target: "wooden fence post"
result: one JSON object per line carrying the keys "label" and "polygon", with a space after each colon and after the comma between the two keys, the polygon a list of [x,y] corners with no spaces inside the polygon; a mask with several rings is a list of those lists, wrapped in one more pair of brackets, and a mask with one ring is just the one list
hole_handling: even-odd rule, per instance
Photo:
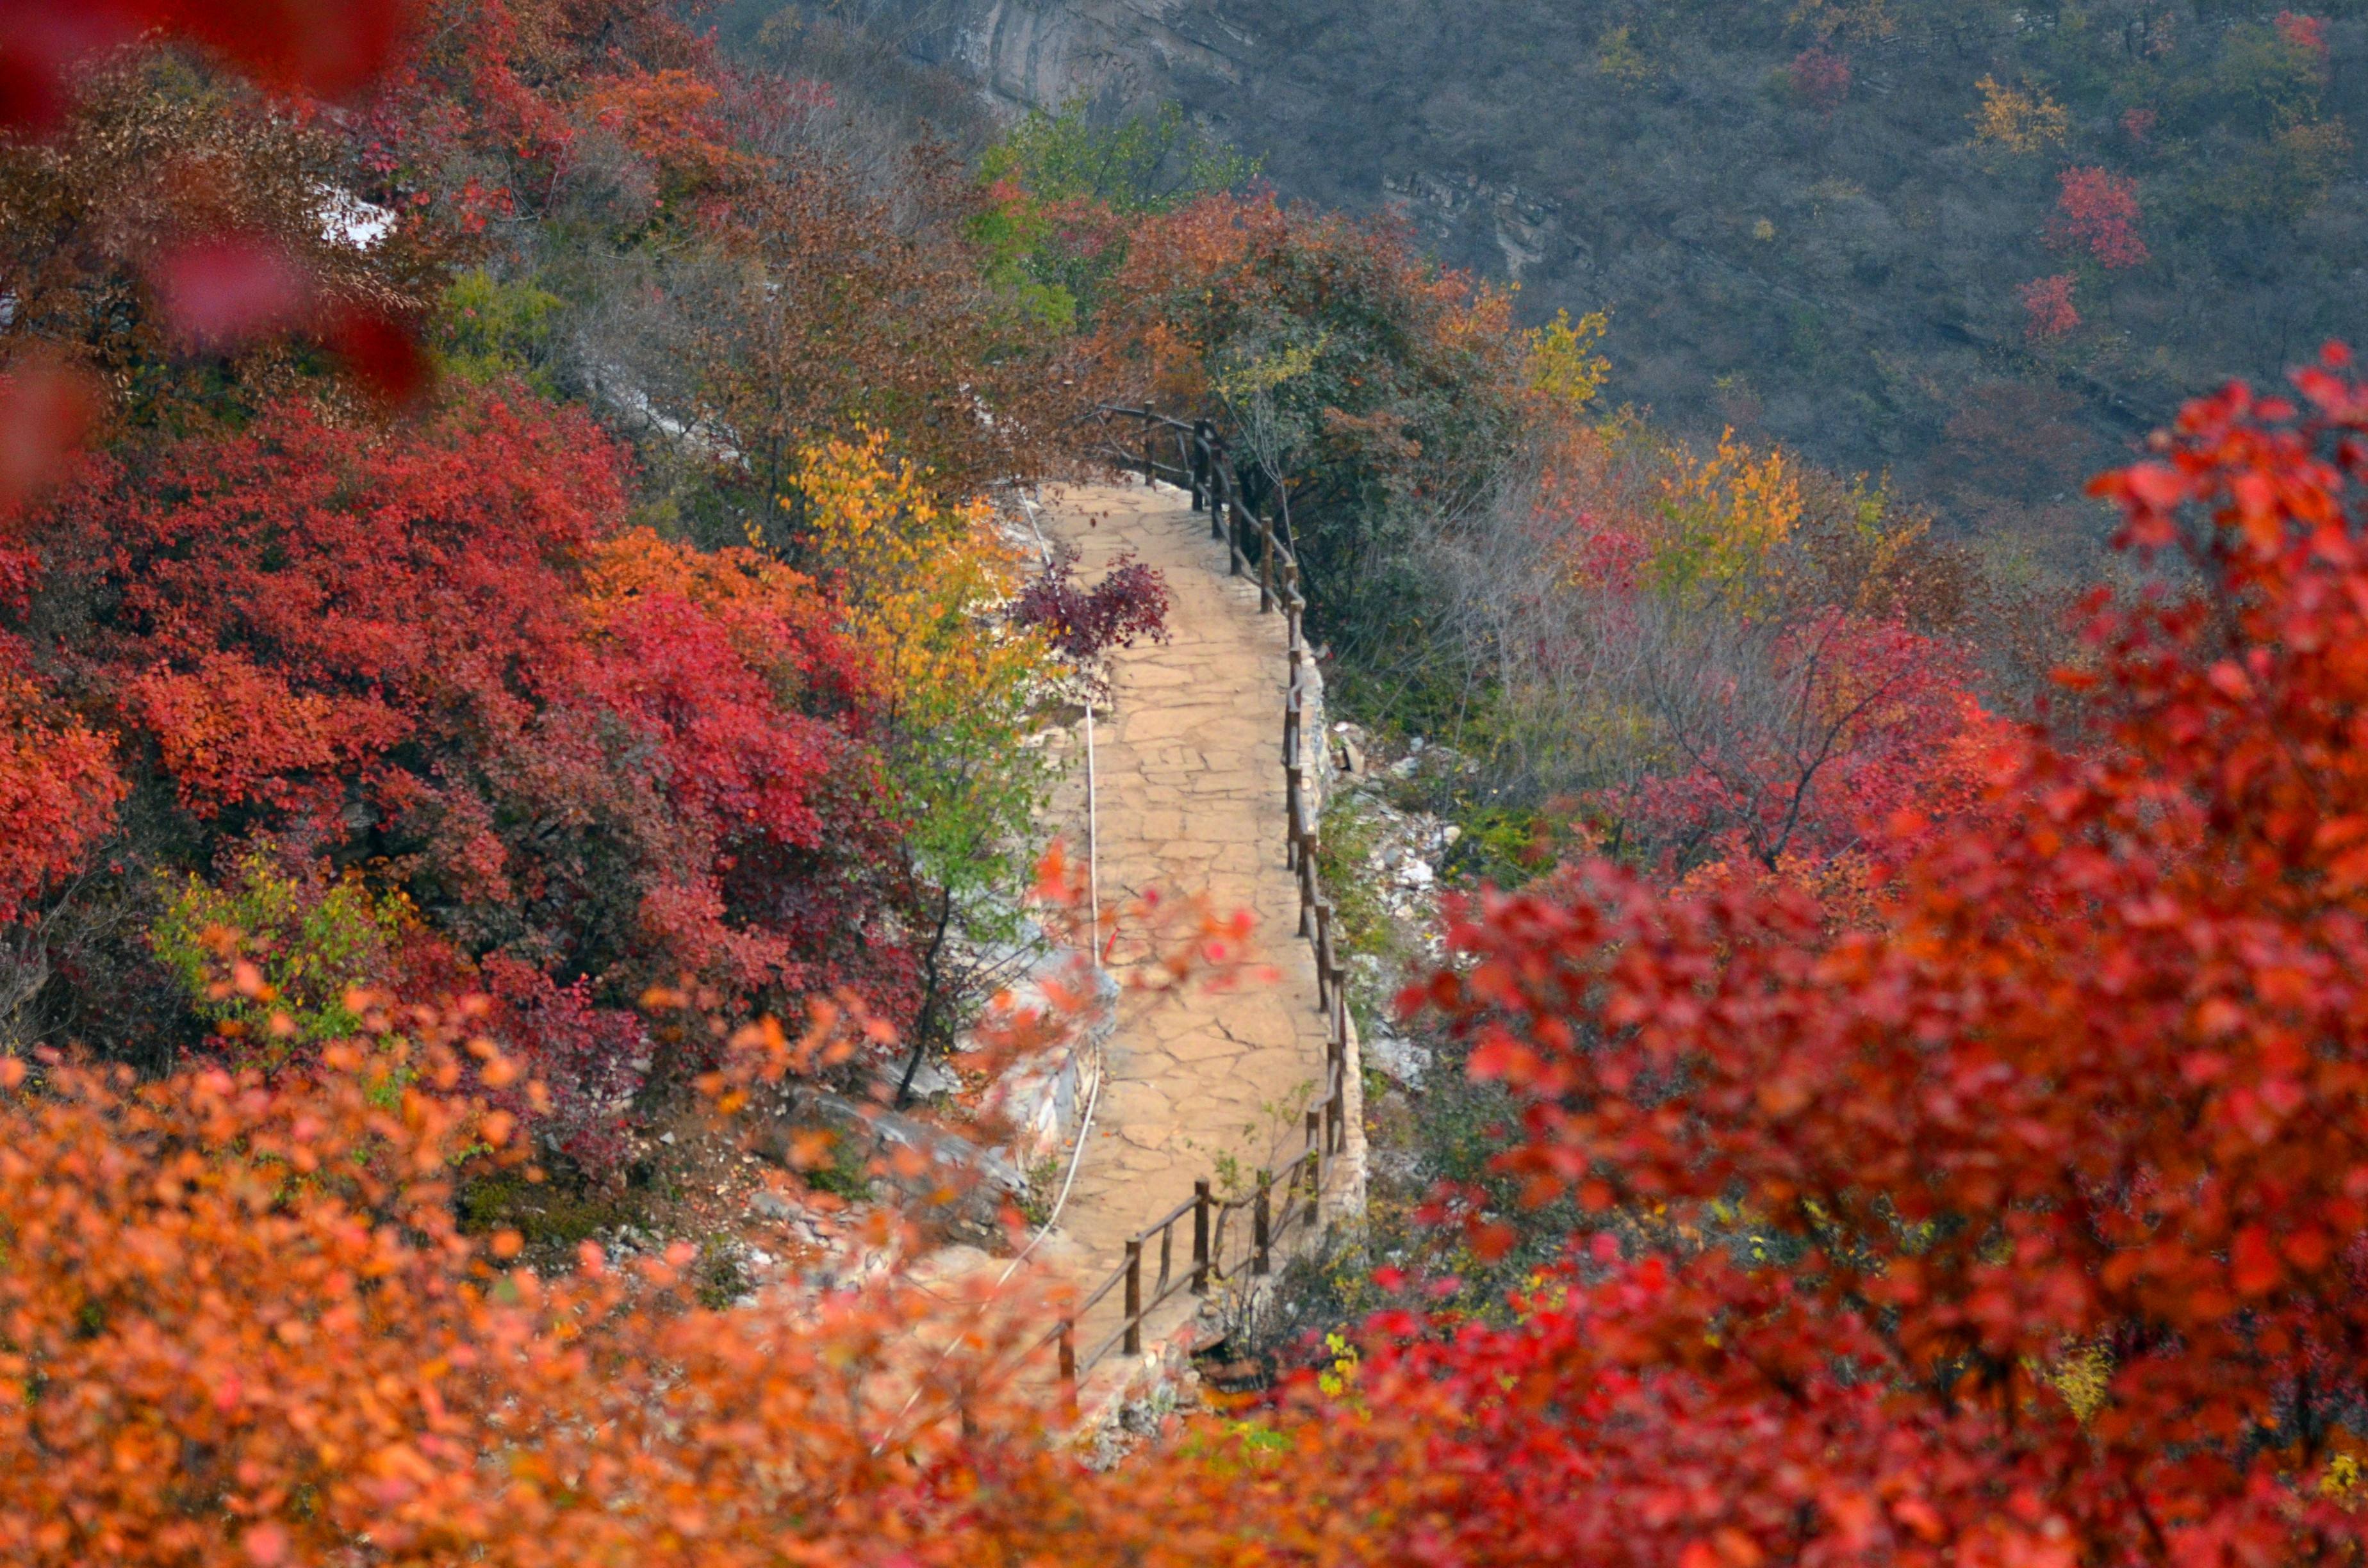
{"label": "wooden fence post", "polygon": [[1076,1374],[1074,1319],[1063,1318],[1060,1323],[1058,1333],[1058,1375],[1063,1385],[1064,1401],[1073,1409],[1075,1403]]}
{"label": "wooden fence post", "polygon": [[1204,1178],[1194,1183],[1194,1267],[1192,1290],[1195,1295],[1206,1295],[1208,1289],[1210,1271],[1210,1225],[1212,1197],[1210,1182]]}
{"label": "wooden fence post", "polygon": [[1331,908],[1319,893],[1314,907],[1315,924],[1314,939],[1316,950],[1318,990],[1317,1005],[1319,1011],[1328,1012],[1330,1005],[1329,983],[1330,966],[1329,962]]}
{"label": "wooden fence post", "polygon": [[1232,488],[1232,479],[1229,462],[1221,441],[1212,440],[1209,449],[1210,480],[1210,499],[1209,509],[1212,540],[1226,539],[1226,499]]}
{"label": "wooden fence post", "polygon": [[1139,1354],[1141,1350],[1141,1266],[1142,1245],[1140,1239],[1135,1237],[1125,1244],[1125,1275],[1124,1296],[1126,1317],[1123,1347],[1126,1354]]}
{"label": "wooden fence post", "polygon": [[1286,869],[1296,873],[1303,850],[1300,841],[1299,825],[1304,801],[1304,769],[1296,762],[1286,765]]}
{"label": "wooden fence post", "polygon": [[1261,550],[1259,567],[1260,613],[1269,613],[1274,609],[1276,602],[1274,585],[1276,544],[1271,517],[1261,517],[1258,520]]}
{"label": "wooden fence post", "polygon": [[1347,1074],[1346,1037],[1344,1029],[1329,1030],[1328,1048],[1332,1055],[1327,1073],[1330,1089],[1326,1108],[1329,1129],[1331,1152],[1337,1153],[1345,1150],[1347,1108],[1345,1092]]}

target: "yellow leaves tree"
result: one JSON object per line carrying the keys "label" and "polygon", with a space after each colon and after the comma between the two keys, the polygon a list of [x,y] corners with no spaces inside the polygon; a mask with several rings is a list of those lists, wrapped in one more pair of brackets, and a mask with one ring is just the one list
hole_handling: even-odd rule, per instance
{"label": "yellow leaves tree", "polygon": [[[1022,558],[998,533],[985,505],[944,500],[911,464],[891,457],[884,434],[868,431],[855,440],[831,439],[803,450],[790,493],[781,498],[797,554],[838,594],[849,635],[866,651],[887,688],[893,717],[927,728],[982,708],[999,711],[1033,692],[1053,671],[1050,649],[1031,633],[996,624],[987,612],[1016,589]],[[761,547],[763,536],[752,527],[749,537]]]}
{"label": "yellow leaves tree", "polygon": [[1760,452],[1737,439],[1730,428],[1708,459],[1681,447],[1670,449],[1668,472],[1659,481],[1658,512],[1666,529],[1651,545],[1643,576],[1647,583],[1674,597],[1691,600],[1714,600],[1748,606],[1771,591],[1772,554],[1792,534],[1804,509],[1799,465],[1780,448]]}
{"label": "yellow leaves tree", "polygon": [[923,998],[909,1032],[916,1066],[927,1051],[946,1046],[969,998],[955,955],[954,938],[1005,940],[1017,929],[1017,892],[1034,859],[1033,819],[1052,774],[1047,758],[1027,744],[1033,711],[1059,666],[1053,648],[1036,632],[1011,625],[993,613],[1017,588],[1023,558],[997,531],[989,509],[977,502],[948,502],[913,465],[892,457],[883,435],[871,431],[854,440],[832,439],[803,450],[791,491],[781,498],[795,549],[839,595],[845,625],[882,683],[890,773],[907,823],[903,840],[923,907]]}
{"label": "yellow leaves tree", "polygon": [[1600,392],[1609,377],[1611,366],[1599,348],[1609,329],[1609,313],[1597,310],[1574,321],[1566,309],[1558,311],[1554,321],[1526,334],[1522,380],[1528,390],[1554,412],[1574,414],[1583,411]]}
{"label": "yellow leaves tree", "polygon": [[1603,76],[1626,87],[1634,88],[1648,85],[1656,74],[1656,66],[1637,40],[1633,27],[1623,24],[1607,29],[1599,41],[1596,58],[1596,67]]}
{"label": "yellow leaves tree", "polygon": [[1970,116],[1975,125],[1977,144],[1999,146],[2015,154],[2032,154],[2065,142],[2069,131],[2068,111],[2042,87],[2028,91],[2008,88],[1986,74],[1975,85],[1984,97],[1982,106]]}

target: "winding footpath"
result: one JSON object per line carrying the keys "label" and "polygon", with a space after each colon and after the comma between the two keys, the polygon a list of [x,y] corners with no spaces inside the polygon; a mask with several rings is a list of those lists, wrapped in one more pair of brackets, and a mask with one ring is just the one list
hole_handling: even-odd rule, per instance
{"label": "winding footpath", "polygon": [[[1095,1119],[1059,1229],[1059,1254],[1088,1287],[1118,1263],[1130,1235],[1191,1196],[1195,1180],[1233,1173],[1246,1185],[1278,1147],[1300,1149],[1304,1111],[1324,1079],[1326,1043],[1314,956],[1297,934],[1299,899],[1285,851],[1285,784],[1280,753],[1287,668],[1284,619],[1259,612],[1256,582],[1225,574],[1226,552],[1179,491],[1135,483],[1061,487],[1048,493],[1048,533],[1078,551],[1080,580],[1090,584],[1129,554],[1163,574],[1170,597],[1167,642],[1116,651],[1108,708],[1095,716],[1099,889],[1105,912],[1156,891],[1164,897],[1205,895],[1219,914],[1251,913],[1253,960],[1272,972],[1224,990],[1196,982],[1161,995],[1123,992]],[[1073,846],[1085,846],[1086,783],[1081,756],[1053,803],[1053,818]],[[1144,945],[1122,928],[1114,968],[1145,961]],[[1088,1344],[1116,1314],[1098,1311],[1086,1326]],[[1186,1295],[1165,1315],[1179,1322],[1192,1304]],[[1190,1223],[1178,1236],[1178,1266],[1189,1256]]]}

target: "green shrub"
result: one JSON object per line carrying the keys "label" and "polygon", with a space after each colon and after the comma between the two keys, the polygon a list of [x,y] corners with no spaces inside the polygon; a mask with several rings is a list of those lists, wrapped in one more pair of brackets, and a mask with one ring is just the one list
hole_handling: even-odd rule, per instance
{"label": "green shrub", "polygon": [[[273,1058],[358,1032],[362,1021],[348,1004],[352,990],[383,984],[390,978],[396,943],[410,915],[409,903],[397,892],[375,897],[357,880],[289,871],[260,849],[240,859],[230,880],[219,886],[195,875],[165,889],[165,911],[149,933],[155,956],[184,985],[196,1010],[227,1038],[245,1042],[247,1051]],[[243,994],[227,984],[226,965],[236,959],[254,963],[267,990],[255,995]]]}
{"label": "green shrub", "polygon": [[451,375],[482,384],[516,376],[544,396],[556,400],[559,394],[551,371],[555,318],[564,306],[563,299],[525,280],[502,280],[482,267],[459,274],[446,290],[439,308],[442,364]]}

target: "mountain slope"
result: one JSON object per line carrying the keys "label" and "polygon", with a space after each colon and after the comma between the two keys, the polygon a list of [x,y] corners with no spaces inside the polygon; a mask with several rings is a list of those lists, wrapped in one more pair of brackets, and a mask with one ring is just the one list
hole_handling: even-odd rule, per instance
{"label": "mountain slope", "polygon": [[[1789,441],[1830,465],[1895,473],[1958,525],[2046,545],[2095,531],[2077,481],[2169,414],[2178,390],[2236,373],[2266,380],[2329,335],[2356,332],[2368,203],[2345,119],[2357,118],[2368,35],[2352,0],[2327,18],[2151,0],[2035,9],[1935,0],[1677,0],[1652,6],[1575,0],[871,0],[823,7],[973,83],[1007,110],[1092,94],[1110,110],[1168,99],[1253,154],[1284,194],[1356,211],[1399,210],[1445,259],[1521,283],[1526,317],[1609,306],[1619,392],[1698,431],[1727,424]],[[2131,193],[2142,265],[2098,246],[2058,210],[2067,170]],[[2054,278],[2079,324],[2059,334],[2023,291]]]}

